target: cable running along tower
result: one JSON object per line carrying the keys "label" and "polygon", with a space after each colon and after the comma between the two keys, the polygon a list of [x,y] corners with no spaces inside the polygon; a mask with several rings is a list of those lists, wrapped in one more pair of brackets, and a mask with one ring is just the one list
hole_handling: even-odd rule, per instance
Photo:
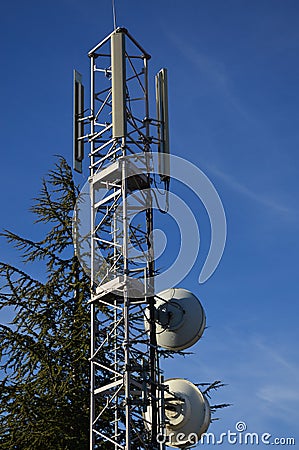
{"label": "cable running along tower", "polygon": [[[167,193],[169,185],[169,153],[167,95],[167,71],[163,68],[156,76],[156,92],[157,118],[152,118],[149,111],[148,68],[150,56],[125,28],[117,28],[89,52],[90,63],[90,108],[84,109],[84,92],[81,75],[74,71],[74,169],[81,173],[84,154],[84,143],[89,142],[91,219],[89,246],[91,290],[91,354],[90,361],[91,391],[90,414],[90,450],[105,448],[129,450],[163,450],[166,444],[157,437],[172,434],[167,445],[187,448],[191,443],[178,441],[176,434],[180,431],[195,429],[198,436],[206,430],[210,421],[210,406],[199,390],[191,383],[181,379],[164,380],[159,366],[159,347],[174,351],[190,347],[201,337],[205,324],[205,314],[199,302],[188,290],[170,289],[156,295],[154,283],[155,277],[153,231],[153,196],[152,192],[154,167],[153,152],[160,154],[158,173]],[[80,242],[76,242],[77,250],[80,253]]]}

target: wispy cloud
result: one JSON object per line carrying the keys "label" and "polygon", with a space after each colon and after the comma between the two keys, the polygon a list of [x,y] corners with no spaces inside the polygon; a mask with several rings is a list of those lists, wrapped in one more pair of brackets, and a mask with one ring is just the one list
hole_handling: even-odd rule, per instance
{"label": "wispy cloud", "polygon": [[194,354],[186,358],[186,363],[180,364],[175,359],[168,362],[172,370],[167,372],[167,377],[181,377],[189,379],[194,382],[207,382],[217,380],[221,380],[229,385],[213,394],[211,399],[212,403],[232,403],[231,407],[217,413],[220,420],[213,423],[210,430],[218,435],[222,432],[229,430],[235,431],[236,421],[243,420],[247,423],[248,431],[260,433],[270,432],[274,436],[293,434],[298,430],[299,411],[298,407],[299,393],[296,382],[299,374],[299,368],[298,353],[295,347],[290,346],[290,336],[282,336],[273,348],[273,336],[246,332],[228,325],[216,328],[193,348]]}
{"label": "wispy cloud", "polygon": [[288,357],[279,350],[274,349],[260,340],[255,340],[255,348],[263,355],[263,359],[267,365],[269,370],[267,376],[257,390],[257,397],[263,401],[263,408],[270,416],[279,418],[283,420],[293,420],[290,418],[298,418],[298,413],[299,391],[296,381],[299,374],[299,367],[290,356]]}
{"label": "wispy cloud", "polygon": [[[263,400],[267,402],[270,409],[274,406],[279,406],[280,412],[283,408],[284,411],[294,412],[298,410],[299,392],[294,379],[293,380],[294,387],[287,386],[283,386],[280,384],[271,384],[261,387],[258,392],[258,396]],[[290,408],[289,402],[293,403],[293,407]]]}
{"label": "wispy cloud", "polygon": [[222,62],[216,60],[205,54],[197,48],[193,47],[188,41],[184,41],[171,32],[167,31],[167,36],[184,58],[188,60],[191,65],[198,70],[208,83],[212,84],[213,88],[217,90],[218,94],[221,94],[230,105],[241,115],[248,120],[255,121],[252,116],[233,91],[233,83],[225,64]]}
{"label": "wispy cloud", "polygon": [[[207,55],[200,49],[191,45],[187,39],[185,40],[170,31],[167,31],[167,37],[181,54],[183,58],[187,59],[191,66],[195,68],[202,75],[204,82],[212,84],[212,88],[217,91],[217,95],[222,97],[222,99],[233,107],[236,113],[235,118],[242,117],[242,120],[246,119],[254,128],[256,132],[265,134],[265,123],[251,112],[235,93],[234,82],[231,72],[224,62],[214,59],[209,55]],[[296,210],[278,201],[273,195],[269,195],[256,191],[250,187],[243,184],[232,176],[213,166],[207,166],[211,172],[223,181],[232,189],[236,192],[261,205],[268,209],[285,216],[289,216],[297,214]]]}
{"label": "wispy cloud", "polygon": [[278,202],[277,202],[275,198],[271,198],[263,194],[264,193],[257,192],[251,189],[238,181],[230,175],[220,170],[214,166],[208,165],[208,169],[217,177],[223,181],[228,187],[232,189],[236,192],[246,197],[255,202],[272,210],[279,213],[290,214],[294,213],[293,209]]}
{"label": "wispy cloud", "polygon": [[[287,359],[285,355],[271,347],[267,345],[259,338],[255,338],[254,343],[255,347],[260,351],[277,364],[281,367],[284,368],[289,371],[292,376],[296,376],[298,373],[298,366],[291,360]],[[299,395],[299,391],[298,389],[298,393]]]}
{"label": "wispy cloud", "polygon": [[[270,432],[274,437],[277,432],[293,432],[298,429],[299,414],[298,410],[299,392],[296,382],[299,374],[299,364],[295,357],[295,348],[290,348],[288,338],[282,339],[280,345],[273,349],[270,336],[253,334],[244,335],[231,327],[226,327],[221,329],[214,329],[206,343],[200,343],[197,348],[198,356],[193,358],[194,364],[189,366],[193,372],[192,376],[186,373],[186,366],[182,369],[188,377],[195,380],[199,373],[204,377],[204,381],[220,379],[229,384],[226,388],[213,395],[212,402],[223,401],[232,403],[232,407],[217,415],[222,419],[213,426],[213,430],[219,433],[227,429],[234,430],[235,423],[239,420],[244,420],[248,426],[248,431],[262,432]],[[281,424],[278,430],[277,421]],[[222,339],[225,334],[225,341]]]}

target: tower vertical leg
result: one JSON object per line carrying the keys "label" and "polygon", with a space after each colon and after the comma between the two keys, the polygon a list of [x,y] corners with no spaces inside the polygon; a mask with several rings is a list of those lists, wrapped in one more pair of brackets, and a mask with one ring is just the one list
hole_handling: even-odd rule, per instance
{"label": "tower vertical leg", "polygon": [[[151,450],[162,449],[157,443],[157,435],[161,421],[160,396],[161,392],[156,335],[154,285],[154,251],[152,239],[153,223],[151,189],[151,147],[148,88],[148,61],[150,57],[125,29],[117,29],[93,49],[89,54],[91,61],[91,85],[90,132],[87,137],[90,143],[91,254],[91,384],[90,427],[90,450],[96,450],[106,443],[116,450]],[[140,205],[140,224],[134,224],[134,209],[128,200],[132,194],[137,197]],[[144,323],[147,309],[149,312],[150,331],[145,330]],[[150,407],[152,412],[150,420],[144,414]],[[98,319],[100,324],[99,337],[96,332]],[[132,257],[137,248],[140,254]]]}

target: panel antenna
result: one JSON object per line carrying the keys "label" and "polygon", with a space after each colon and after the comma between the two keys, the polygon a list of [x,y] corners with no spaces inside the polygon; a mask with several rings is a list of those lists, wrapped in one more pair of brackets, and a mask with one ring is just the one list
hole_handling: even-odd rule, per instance
{"label": "panel antenna", "polygon": [[82,75],[78,71],[74,70],[73,93],[73,134],[74,132],[73,141],[73,168],[76,172],[82,173],[82,162],[84,158],[84,87],[82,83]]}

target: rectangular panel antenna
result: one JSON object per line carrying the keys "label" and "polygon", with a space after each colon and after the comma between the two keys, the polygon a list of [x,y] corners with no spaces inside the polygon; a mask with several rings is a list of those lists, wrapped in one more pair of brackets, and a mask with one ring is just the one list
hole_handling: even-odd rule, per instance
{"label": "rectangular panel antenna", "polygon": [[170,177],[170,164],[169,131],[168,108],[168,93],[167,70],[168,69],[164,68],[157,73],[156,78],[156,103],[157,109],[158,131],[159,145],[158,143],[159,161],[159,171],[160,177],[162,181],[169,181]]}
{"label": "rectangular panel antenna", "polygon": [[121,31],[117,30],[111,37],[111,58],[112,80],[112,120],[113,130],[112,132],[113,138],[120,138],[125,137],[126,133],[126,72],[125,49],[125,34]]}
{"label": "rectangular panel antenna", "polygon": [[74,69],[73,95],[73,155],[73,169],[78,172],[82,174],[82,162],[84,158],[84,139],[79,139],[84,136],[84,120],[83,122],[84,114],[84,87],[82,84],[82,75]]}

